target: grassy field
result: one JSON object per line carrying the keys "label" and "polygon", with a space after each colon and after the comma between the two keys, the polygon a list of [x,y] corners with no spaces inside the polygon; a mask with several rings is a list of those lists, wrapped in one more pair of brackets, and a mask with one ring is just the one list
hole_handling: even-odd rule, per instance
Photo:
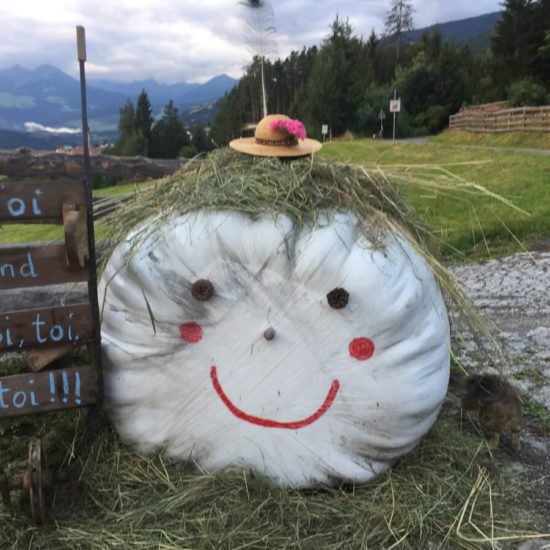
{"label": "grassy field", "polygon": [[[435,188],[429,190],[403,184],[403,191],[441,240],[446,243],[440,251],[447,262],[468,261],[501,256],[529,249],[537,239],[550,236],[550,158],[510,152],[494,152],[489,150],[459,149],[438,144],[396,144],[366,139],[328,143],[322,150],[322,154],[329,158],[403,173],[406,168],[439,174],[452,182],[455,178],[457,188],[465,181],[481,185],[514,204],[520,211],[488,196],[470,196],[466,193],[450,194]],[[0,243],[58,239],[63,236],[59,227],[33,225],[4,225],[0,230]],[[107,197],[134,191],[140,186],[128,184],[94,191],[94,195]],[[102,229],[98,228],[97,235],[102,236]]]}
{"label": "grassy field", "polygon": [[430,141],[434,143],[446,144],[491,146],[500,147],[528,148],[537,149],[550,150],[550,133],[546,132],[510,132],[494,134],[469,132],[457,130],[446,131],[430,139]]}
{"label": "grassy field", "polygon": [[428,191],[412,186],[403,185],[403,191],[439,237],[448,244],[442,248],[443,255],[450,261],[465,261],[501,256],[528,249],[537,239],[550,236],[550,157],[539,156],[507,152],[501,153],[483,150],[458,149],[441,145],[397,144],[366,139],[347,142],[333,142],[323,147],[322,154],[336,160],[380,167],[388,171],[401,171],[407,168],[437,172],[450,179],[457,178],[456,185],[460,186],[462,180],[481,185],[491,192],[502,196],[524,212],[519,211],[489,196],[450,195],[436,190]]}

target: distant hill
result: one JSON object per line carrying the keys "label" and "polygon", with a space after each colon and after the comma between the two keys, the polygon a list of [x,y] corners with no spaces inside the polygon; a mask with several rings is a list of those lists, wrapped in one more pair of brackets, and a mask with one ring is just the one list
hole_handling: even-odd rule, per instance
{"label": "distant hill", "polygon": [[[50,151],[54,150],[59,146],[74,146],[82,144],[82,138],[80,133],[76,134],[59,134],[48,132],[25,132],[13,130],[0,129],[0,150],[10,150],[20,147],[24,147],[36,150],[43,150]],[[92,144],[113,143],[116,139],[116,132],[110,131],[105,132],[98,132],[92,133]]]}
{"label": "distant hill", "polygon": [[[48,127],[67,127],[76,129],[80,127],[81,112],[80,107],[80,83],[53,66],[45,65],[32,70],[17,66],[0,71],[0,128],[24,131],[26,123],[35,123]],[[118,107],[126,100],[123,95],[105,91],[89,86],[87,90],[88,94],[88,111],[92,129],[103,129],[116,123],[118,119]]]}
{"label": "distant hill", "polygon": [[183,110],[181,114],[183,120],[186,127],[190,127],[196,125],[207,126],[211,125],[218,111],[218,100],[213,100],[202,104],[193,106]]}
{"label": "distant hill", "polygon": [[213,78],[204,84],[197,87],[185,93],[178,97],[177,102],[178,106],[190,106],[200,104],[214,100],[220,99],[226,92],[230,90],[236,85],[238,81],[224,74]]}
{"label": "distant hill", "polygon": [[403,33],[404,39],[411,43],[419,42],[424,32],[432,33],[438,27],[444,41],[449,40],[453,41],[457,45],[470,44],[473,50],[479,53],[484,53],[489,46],[490,36],[497,22],[500,18],[502,12],[499,11],[465,19],[441,23]]}
{"label": "distant hill", "polygon": [[38,135],[30,133],[11,130],[0,129],[0,150],[7,150],[22,147],[30,148],[36,150],[54,150],[61,145],[78,145],[82,141],[80,135],[70,135],[62,137],[58,135]]}
{"label": "distant hill", "polygon": [[177,83],[172,85],[159,83],[155,80],[151,79],[129,82],[120,82],[104,79],[90,79],[89,84],[94,87],[124,95],[130,99],[135,100],[142,90],[146,90],[150,100],[154,104],[158,104],[165,105],[170,99],[175,100],[181,96],[190,93],[197,88],[202,86],[195,83]]}
{"label": "distant hill", "polygon": [[[53,131],[60,128],[79,129],[81,124],[80,82],[51,65],[44,65],[32,70],[16,65],[0,70],[0,129],[24,132],[38,125],[43,129]],[[218,99],[238,81],[226,75],[220,75],[203,84],[190,83],[162,84],[152,80],[147,80],[125,83],[106,80],[88,80],[87,87],[89,123],[93,135],[112,135],[116,129],[120,109],[129,99],[135,102],[142,89],[147,90],[153,109],[154,115],[158,115],[171,98],[180,110],[193,110],[194,106],[207,104]],[[31,146],[29,142],[35,140],[50,142],[46,131],[39,135],[33,134],[24,139],[16,133],[3,133],[3,147]],[[68,134],[61,133],[54,141],[69,144]],[[211,115],[212,107],[206,106],[206,119]]]}

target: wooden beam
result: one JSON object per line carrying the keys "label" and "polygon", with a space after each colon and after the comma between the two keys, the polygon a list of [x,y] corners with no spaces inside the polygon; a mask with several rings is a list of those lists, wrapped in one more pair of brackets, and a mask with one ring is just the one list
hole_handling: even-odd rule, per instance
{"label": "wooden beam", "polygon": [[[75,178],[84,176],[84,163],[82,155],[71,155],[52,153],[36,155],[27,150],[23,152],[0,151],[0,174],[12,177]],[[140,157],[90,156],[91,174],[134,181],[141,181],[149,179],[157,179],[173,173],[183,164],[179,159],[153,159]]]}
{"label": "wooden beam", "polygon": [[91,340],[95,336],[94,325],[90,305],[86,303],[67,306],[14,311],[0,313],[0,352],[13,352],[22,351],[30,348],[41,349],[70,345],[76,346]]}
{"label": "wooden beam", "polygon": [[89,365],[35,373],[29,373],[10,376],[0,378],[0,418],[5,418],[92,405],[97,401],[98,387],[97,371]]}
{"label": "wooden beam", "polygon": [[63,204],[73,204],[77,208],[86,208],[85,186],[84,181],[50,181],[46,180],[38,183],[28,183],[5,180],[0,183],[0,223],[63,223]]}
{"label": "wooden beam", "polygon": [[37,243],[36,245],[25,245],[6,247],[0,246],[0,289],[5,290],[10,289],[34,287],[73,282],[84,282],[90,279],[88,266],[69,271],[66,258],[66,250],[63,244],[42,245]]}

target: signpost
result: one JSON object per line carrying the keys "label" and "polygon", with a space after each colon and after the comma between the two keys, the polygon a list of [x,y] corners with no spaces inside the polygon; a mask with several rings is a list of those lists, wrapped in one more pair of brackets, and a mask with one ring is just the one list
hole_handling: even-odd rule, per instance
{"label": "signpost", "polygon": [[379,138],[382,138],[383,136],[383,121],[385,120],[386,116],[386,115],[383,109],[381,109],[378,115],[378,118],[380,122]]}
{"label": "signpost", "polygon": [[400,112],[401,108],[401,99],[397,97],[397,92],[395,88],[394,90],[394,96],[393,100],[390,100],[390,112],[393,113],[393,142],[395,142],[396,124],[396,113]]}
{"label": "signpost", "polygon": [[[77,48],[80,67],[82,99],[82,127],[84,151],[85,179],[50,181],[34,177],[34,182],[6,180],[0,181],[0,224],[55,224],[64,226],[64,240],[50,245],[27,243],[0,247],[0,291],[33,287],[47,287],[54,284],[84,282],[88,284],[88,296],[84,302],[68,305],[57,303],[51,307],[37,306],[30,309],[7,309],[3,311],[0,302],[0,357],[6,353],[25,353],[33,371],[0,377],[0,419],[80,407],[90,407],[86,430],[75,451],[77,455],[93,426],[102,398],[100,330],[90,170],[84,65],[86,58],[84,27],[77,27]],[[30,445],[28,469],[20,480],[9,480],[0,467],[0,490],[5,502],[9,501],[9,490],[16,488],[29,488],[32,516],[36,523],[45,519],[44,491],[50,482],[45,470],[45,458],[39,441],[34,440]],[[88,346],[89,364],[53,369],[45,368],[55,359],[82,345]]]}

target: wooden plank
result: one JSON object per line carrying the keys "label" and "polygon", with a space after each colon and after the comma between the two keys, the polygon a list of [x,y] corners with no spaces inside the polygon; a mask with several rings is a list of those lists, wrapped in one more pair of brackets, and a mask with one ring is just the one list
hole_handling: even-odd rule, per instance
{"label": "wooden plank", "polygon": [[0,183],[0,223],[62,223],[63,204],[72,204],[77,208],[86,205],[85,186],[84,181],[46,181],[39,183],[28,183],[5,180]]}
{"label": "wooden plank", "polygon": [[0,314],[0,352],[20,351],[31,348],[41,349],[65,345],[69,344],[75,346],[91,340],[94,336],[94,325],[90,304],[78,304],[69,306],[5,312]]}
{"label": "wooden plank", "polygon": [[29,350],[23,353],[25,360],[30,364],[33,371],[38,371],[42,370],[55,361],[59,359],[72,351],[72,345],[68,345],[66,346],[61,346],[53,348],[37,349]]}
{"label": "wooden plank", "polygon": [[77,271],[83,268],[87,265],[90,255],[88,243],[87,214],[84,205],[77,210],[71,205],[63,204],[63,221],[68,269],[71,271]]}
{"label": "wooden plank", "polygon": [[98,390],[98,378],[96,369],[90,366],[82,366],[63,369],[9,376],[0,378],[0,418],[5,418],[79,407],[89,406],[97,402]]}
{"label": "wooden plank", "polygon": [[0,290],[31,287],[73,282],[83,282],[89,280],[89,266],[70,271],[67,266],[66,250],[64,245],[60,244],[46,245],[25,245],[5,247],[0,247]]}

